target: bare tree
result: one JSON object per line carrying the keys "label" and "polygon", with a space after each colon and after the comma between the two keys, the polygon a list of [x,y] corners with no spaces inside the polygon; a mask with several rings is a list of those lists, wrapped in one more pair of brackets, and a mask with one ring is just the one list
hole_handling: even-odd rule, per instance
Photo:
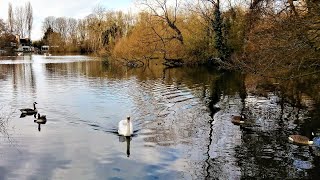
{"label": "bare tree", "polygon": [[8,10],[8,26],[11,34],[12,32],[13,34],[14,28],[14,18],[13,14],[12,5],[13,4],[9,3]]}
{"label": "bare tree", "polygon": [[86,39],[87,32],[86,29],[87,29],[86,25],[86,21],[84,20],[79,19],[78,22],[77,27],[78,35],[80,39],[81,45]]}
{"label": "bare tree", "polygon": [[102,33],[99,27],[101,24],[100,25],[98,18],[93,14],[89,14],[85,19],[86,22],[85,22],[87,26],[86,27],[88,28],[86,28],[88,36],[88,42],[90,49],[90,51],[97,51],[100,47],[101,33]]}
{"label": "bare tree", "polygon": [[133,15],[129,12],[130,13],[125,14],[124,17],[123,22],[124,20],[123,35],[126,36],[127,36],[130,29],[134,26],[135,22],[135,19]]}
{"label": "bare tree", "polygon": [[100,23],[103,19],[105,15],[106,10],[103,6],[99,5],[95,6],[93,10],[93,13],[98,19]]}
{"label": "bare tree", "polygon": [[33,11],[32,6],[30,2],[28,2],[25,6],[26,22],[26,30],[28,34],[29,39],[31,39],[31,34],[33,22]]}
{"label": "bare tree", "polygon": [[52,30],[55,26],[55,24],[56,18],[52,16],[49,16],[45,18],[43,22],[42,29],[42,30],[44,33],[48,30],[46,29],[52,28]]}
{"label": "bare tree", "polygon": [[67,23],[67,30],[68,38],[69,38],[71,43],[75,44],[77,40],[77,20],[73,18],[68,18]]}
{"label": "bare tree", "polygon": [[141,0],[141,4],[145,6],[151,11],[153,15],[163,20],[175,33],[176,34],[169,38],[173,39],[177,39],[182,44],[184,44],[184,39],[181,30],[178,28],[177,23],[177,18],[179,5],[178,0],[175,0],[173,4],[172,9],[170,9],[170,6],[168,0]]}
{"label": "bare tree", "polygon": [[93,15],[96,17],[94,18],[96,22],[97,23],[93,24],[92,29],[94,31],[92,31],[95,38],[94,38],[96,42],[94,43],[93,43],[95,48],[93,49],[99,49],[101,48],[102,40],[102,34],[104,30],[106,27],[105,22],[104,24],[104,19],[106,15],[106,10],[103,6],[99,5],[97,5],[93,10]]}
{"label": "bare tree", "polygon": [[1,19],[0,20],[0,35],[6,31],[4,30],[6,30],[4,21]]}
{"label": "bare tree", "polygon": [[[231,51],[227,44],[227,32],[225,24],[223,18],[223,13],[228,12],[226,11],[222,11],[221,4],[220,0],[198,0],[195,9],[202,17],[205,21],[205,22],[207,29],[207,37],[214,40],[208,42],[208,46],[212,46],[213,45],[216,50],[217,50],[219,59],[224,61],[229,59],[231,53],[229,52]],[[231,5],[231,1],[225,2],[225,6],[228,3],[229,5],[229,11],[233,9]]]}
{"label": "bare tree", "polygon": [[12,8],[10,3],[9,5],[9,9],[8,16],[9,24],[12,23],[12,29],[16,29],[17,33],[23,38],[27,36],[28,34],[29,39],[31,38],[31,34],[33,22],[33,12],[32,7],[30,2],[28,2],[24,7],[20,6],[21,7],[16,7],[14,14],[12,14]]}
{"label": "bare tree", "polygon": [[15,12],[15,23],[16,29],[18,33],[21,37],[25,37],[25,11],[24,12],[23,7],[16,7]]}
{"label": "bare tree", "polygon": [[60,17],[58,18],[57,18],[55,22],[54,31],[58,32],[62,36],[63,40],[66,40],[67,34],[67,21],[65,17]]}

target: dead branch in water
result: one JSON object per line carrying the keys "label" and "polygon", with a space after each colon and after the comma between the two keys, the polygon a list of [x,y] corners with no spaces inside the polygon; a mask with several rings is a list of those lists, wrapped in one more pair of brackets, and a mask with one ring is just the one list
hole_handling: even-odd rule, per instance
{"label": "dead branch in water", "polygon": [[4,108],[4,106],[1,106],[0,109],[0,133],[4,135],[3,136],[7,137],[9,141],[11,141],[10,138],[9,131],[8,133],[8,128],[9,120],[10,120],[12,116],[15,111],[11,109],[9,110],[11,111],[6,111]]}
{"label": "dead branch in water", "polygon": [[133,58],[133,59],[122,58],[120,59],[124,61],[123,65],[129,67],[133,68],[137,68],[144,67],[145,64],[142,60]]}

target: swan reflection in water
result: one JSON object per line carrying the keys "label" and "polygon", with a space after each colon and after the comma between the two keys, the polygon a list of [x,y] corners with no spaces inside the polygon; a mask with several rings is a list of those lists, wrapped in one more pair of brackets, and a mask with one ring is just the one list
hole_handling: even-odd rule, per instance
{"label": "swan reflection in water", "polygon": [[130,155],[130,142],[132,139],[132,137],[130,136],[119,136],[119,142],[126,142],[127,143],[126,150],[127,157],[131,156]]}

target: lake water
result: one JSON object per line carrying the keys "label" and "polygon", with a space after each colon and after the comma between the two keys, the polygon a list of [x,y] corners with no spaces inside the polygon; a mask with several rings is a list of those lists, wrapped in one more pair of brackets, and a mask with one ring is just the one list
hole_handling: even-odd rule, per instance
{"label": "lake water", "polygon": [[[0,156],[0,179],[125,179],[238,179],[261,178],[284,179],[320,179],[320,143],[317,138],[313,146],[300,146],[287,142],[290,134],[308,134],[312,131],[319,135],[320,129],[320,114],[318,100],[308,94],[308,89],[292,93],[293,89],[281,89],[278,82],[272,82],[270,86],[256,86],[258,78],[241,74],[215,71],[211,68],[189,68],[165,69],[157,63],[152,63],[148,68],[129,68],[119,65],[106,66],[97,58],[85,56],[49,56],[34,55],[16,58],[4,57],[0,60],[0,129],[1,133]],[[20,117],[20,108],[30,108],[36,100],[39,113],[47,116],[47,124],[35,124],[33,116]],[[134,126],[134,135],[130,138],[124,138],[117,135],[118,122],[122,119],[130,115]],[[231,124],[232,115],[238,115],[242,113],[247,117],[245,124],[238,126]],[[290,94],[299,95],[291,98]],[[293,104],[300,104],[299,108]]]}

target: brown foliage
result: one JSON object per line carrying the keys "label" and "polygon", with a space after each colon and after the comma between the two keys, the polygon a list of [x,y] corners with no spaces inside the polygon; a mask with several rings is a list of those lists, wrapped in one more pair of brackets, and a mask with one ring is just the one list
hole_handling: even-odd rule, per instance
{"label": "brown foliage", "polygon": [[319,16],[312,16],[304,11],[297,15],[298,10],[302,10],[304,7],[295,8],[296,13],[283,13],[286,12],[290,12],[292,11],[281,11],[282,13],[275,14],[275,12],[267,11],[255,21],[254,25],[246,35],[247,39],[246,43],[244,47],[244,52],[234,58],[234,65],[245,71],[251,72],[266,76],[275,76],[286,79],[303,76],[319,72],[318,69],[320,65],[319,53],[319,46],[316,40],[319,37],[320,33],[317,29],[319,27]]}
{"label": "brown foliage", "polygon": [[169,28],[167,24],[158,17],[153,16],[147,13],[140,13],[138,21],[127,37],[121,39],[116,45],[113,52],[114,57],[122,59],[142,59],[165,58],[176,59],[184,56],[183,51],[184,51],[183,46],[176,38],[172,38],[173,30]]}

